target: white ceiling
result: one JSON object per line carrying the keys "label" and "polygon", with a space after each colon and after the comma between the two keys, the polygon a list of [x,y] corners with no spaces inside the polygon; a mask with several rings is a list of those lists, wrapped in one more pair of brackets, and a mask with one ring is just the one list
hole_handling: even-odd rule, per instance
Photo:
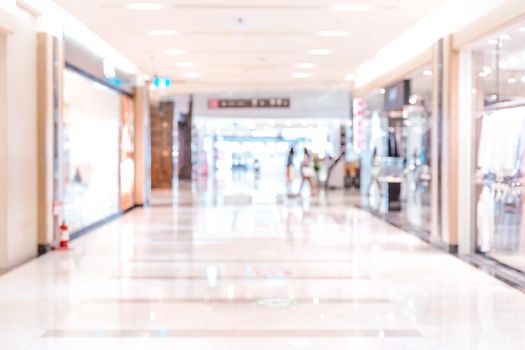
{"label": "white ceiling", "polygon": [[[358,2],[373,7],[369,12],[340,12],[333,9],[334,5],[346,2],[334,0],[152,0],[55,0],[58,4],[85,24],[149,75],[169,76],[176,81],[175,90],[181,92],[331,88],[344,88],[351,84],[343,78],[366,60],[372,59],[379,50],[445,1],[443,0],[366,0]],[[166,5],[164,10],[143,11],[131,10],[126,6],[135,2],[154,2]],[[327,30],[349,31],[351,35],[344,37],[320,37],[316,33]],[[147,33],[154,30],[173,30],[178,32],[176,36],[156,37]],[[308,54],[309,49],[332,49],[333,54],[320,56]],[[298,72],[311,72],[311,78],[295,79],[290,76]],[[188,52],[183,55],[171,55],[164,53],[168,49],[183,49]],[[312,69],[298,68],[297,64],[302,62],[316,63],[317,67]],[[178,67],[179,62],[194,62],[198,66],[190,68]],[[187,73],[200,73],[201,77],[192,79],[187,77]]]}

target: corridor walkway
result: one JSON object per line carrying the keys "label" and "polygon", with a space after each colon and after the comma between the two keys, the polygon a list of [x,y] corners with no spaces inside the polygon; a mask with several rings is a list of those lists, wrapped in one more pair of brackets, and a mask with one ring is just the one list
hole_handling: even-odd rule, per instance
{"label": "corridor walkway", "polygon": [[312,202],[282,200],[278,204],[241,196],[210,200],[188,194],[175,209],[167,205],[135,211],[74,242],[70,252],[53,252],[0,277],[0,337],[2,349],[140,349],[201,350],[356,349],[441,349],[452,350],[525,349],[525,295],[458,260],[385,223],[363,211],[344,204],[345,198],[338,194]]}

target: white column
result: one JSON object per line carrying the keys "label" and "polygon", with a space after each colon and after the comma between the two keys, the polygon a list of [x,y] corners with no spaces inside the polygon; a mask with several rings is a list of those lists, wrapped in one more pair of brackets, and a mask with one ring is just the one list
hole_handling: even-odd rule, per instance
{"label": "white column", "polygon": [[5,34],[0,33],[0,272],[7,268],[7,38]]}

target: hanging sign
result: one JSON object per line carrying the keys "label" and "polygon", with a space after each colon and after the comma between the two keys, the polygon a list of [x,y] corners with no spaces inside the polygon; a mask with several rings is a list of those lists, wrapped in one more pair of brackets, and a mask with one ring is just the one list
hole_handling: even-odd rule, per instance
{"label": "hanging sign", "polygon": [[289,98],[255,98],[251,99],[208,99],[208,109],[223,109],[234,108],[238,109],[247,108],[289,108],[291,103]]}

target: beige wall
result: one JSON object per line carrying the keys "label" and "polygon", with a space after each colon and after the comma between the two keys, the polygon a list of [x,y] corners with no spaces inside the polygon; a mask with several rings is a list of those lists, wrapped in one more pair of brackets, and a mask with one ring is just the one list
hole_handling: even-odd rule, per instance
{"label": "beige wall", "polygon": [[5,79],[1,79],[5,85],[0,91],[0,99],[5,99],[0,113],[1,127],[0,141],[4,147],[0,147],[0,184],[4,189],[0,195],[0,219],[0,234],[3,250],[0,254],[0,269],[10,268],[20,264],[36,256],[37,250],[37,151],[36,136],[37,129],[36,104],[36,21],[33,15],[17,7],[14,12],[16,24],[16,31],[6,37],[4,50],[0,54],[0,69],[4,70]]}

